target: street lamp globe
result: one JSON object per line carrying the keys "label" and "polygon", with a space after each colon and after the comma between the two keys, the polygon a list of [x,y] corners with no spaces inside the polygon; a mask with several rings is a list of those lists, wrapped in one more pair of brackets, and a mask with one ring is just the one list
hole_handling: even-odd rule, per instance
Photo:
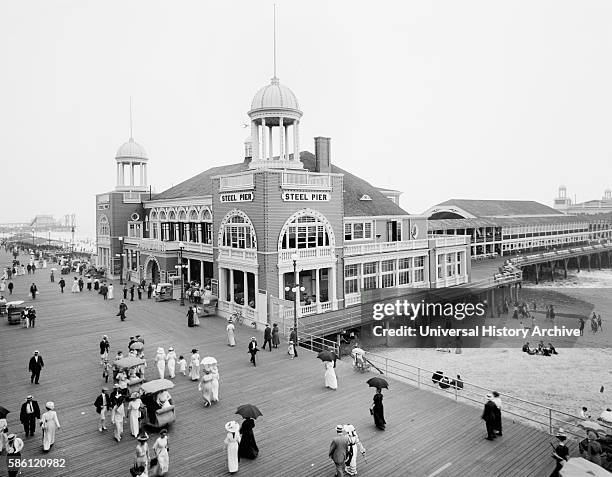
{"label": "street lamp globe", "polygon": [[291,258],[293,261],[297,261],[299,257],[298,254],[294,252],[293,254],[292,252]]}
{"label": "street lamp globe", "polygon": [[287,292],[291,290],[292,289],[288,286],[286,286],[285,288],[285,292],[286,290]]}
{"label": "street lamp globe", "polygon": [[181,240],[178,244],[178,247],[181,249],[185,248],[185,246],[183,242]]}

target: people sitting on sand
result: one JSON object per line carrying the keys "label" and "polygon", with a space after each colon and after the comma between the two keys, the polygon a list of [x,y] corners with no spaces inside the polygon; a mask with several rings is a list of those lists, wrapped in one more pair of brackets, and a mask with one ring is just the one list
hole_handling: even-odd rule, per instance
{"label": "people sitting on sand", "polygon": [[612,408],[608,407],[605,411],[603,411],[597,420],[609,423],[612,423]]}
{"label": "people sitting on sand", "polygon": [[581,409],[579,414],[581,419],[588,420],[592,419],[591,418],[591,414],[588,412],[588,408],[584,406]]}
{"label": "people sitting on sand", "polygon": [[440,381],[443,376],[443,371],[437,370],[432,376],[432,381],[434,385],[439,384]]}
{"label": "people sitting on sand", "polygon": [[434,385],[438,384],[441,389],[455,388],[458,389],[463,389],[464,384],[460,375],[458,373],[456,379],[452,379],[444,375],[443,371],[437,370],[432,376],[432,381]]}
{"label": "people sitting on sand", "polygon": [[527,353],[530,355],[534,355],[536,354],[536,350],[532,350],[529,345],[529,342],[527,342],[523,345],[522,350],[522,351]]}

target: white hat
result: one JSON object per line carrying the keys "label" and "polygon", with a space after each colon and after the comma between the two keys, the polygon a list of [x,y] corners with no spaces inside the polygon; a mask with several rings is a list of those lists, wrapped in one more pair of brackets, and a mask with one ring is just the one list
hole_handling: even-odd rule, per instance
{"label": "white hat", "polygon": [[492,400],[493,398],[493,394],[491,393],[487,393],[486,396],[487,399]]}
{"label": "white hat", "polygon": [[164,351],[163,347],[158,347],[157,349],[157,353],[164,353]]}
{"label": "white hat", "polygon": [[50,410],[53,410],[54,408],[54,402],[50,401],[46,403],[45,407]]}
{"label": "white hat", "polygon": [[555,435],[557,437],[567,437],[567,436],[563,428],[561,427],[560,427]]}
{"label": "white hat", "polygon": [[240,428],[239,424],[235,421],[230,421],[225,424],[225,428],[228,432],[232,432],[233,433],[238,432]]}
{"label": "white hat", "polygon": [[168,351],[173,351],[174,349],[171,345],[168,349]]}

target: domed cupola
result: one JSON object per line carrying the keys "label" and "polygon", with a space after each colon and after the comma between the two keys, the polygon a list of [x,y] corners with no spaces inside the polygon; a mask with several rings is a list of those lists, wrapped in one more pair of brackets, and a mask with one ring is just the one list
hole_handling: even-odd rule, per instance
{"label": "domed cupola", "polygon": [[303,165],[299,160],[299,124],[302,113],[296,96],[290,88],[281,84],[278,78],[274,76],[269,84],[258,90],[253,99],[248,114],[251,120],[251,136],[252,158],[249,168],[265,168],[302,169]]}
{"label": "domed cupola", "polygon": [[144,148],[131,137],[118,150],[115,157],[117,165],[117,180],[116,191],[144,191],[148,190],[147,177],[147,167],[148,157]]}

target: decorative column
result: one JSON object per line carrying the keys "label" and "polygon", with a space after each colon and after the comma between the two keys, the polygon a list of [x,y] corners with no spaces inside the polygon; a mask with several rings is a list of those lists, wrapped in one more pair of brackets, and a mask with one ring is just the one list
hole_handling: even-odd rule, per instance
{"label": "decorative column", "polygon": [[134,185],[134,165],[131,161],[129,164],[130,183],[130,187]]}
{"label": "decorative column", "polygon": [[337,310],[338,307],[337,302],[337,293],[336,272],[336,264],[333,264],[331,268],[331,283],[332,291],[331,289],[332,306],[332,310]]}
{"label": "decorative column", "polygon": [[252,157],[251,159],[255,161],[259,159],[259,129],[257,124],[255,120],[251,120],[251,137]]}
{"label": "decorative column", "polygon": [[140,181],[139,185],[142,186],[145,184],[144,179],[144,164],[142,163],[139,165]]}
{"label": "decorative column", "polygon": [[257,298],[258,294],[258,274],[256,271],[254,274],[254,300],[255,308],[257,308],[257,304],[258,300]]}
{"label": "decorative column", "polygon": [[142,165],[144,172],[143,174],[144,180],[142,185],[146,186],[147,184],[147,167],[146,163],[143,163]]}
{"label": "decorative column", "polygon": [[272,125],[268,128],[269,130],[269,160],[273,160],[274,155],[273,138],[273,127]]}
{"label": "decorative column", "polygon": [[264,117],[262,120],[262,155],[261,159],[265,161],[267,158],[267,133],[265,119]]}
{"label": "decorative column", "polygon": [[119,171],[120,178],[119,180],[119,184],[120,186],[124,186],[125,184],[124,180],[125,178],[125,168],[124,170],[125,164],[123,163],[119,163],[120,170]]}
{"label": "decorative column", "polygon": [[243,294],[244,306],[248,306],[249,301],[248,298],[248,281],[247,272],[243,270]]}
{"label": "decorative column", "polygon": [[295,119],[293,129],[294,127],[294,134],[293,143],[294,149],[294,160],[299,161],[299,120]]}
{"label": "decorative column", "polygon": [[200,283],[201,287],[204,287],[204,261],[200,260]]}
{"label": "decorative column", "polygon": [[197,226],[197,239],[198,243],[203,243],[202,236],[202,223],[198,223]]}
{"label": "decorative column", "polygon": [[283,119],[281,116],[279,119],[279,160],[284,160],[284,148],[285,144],[284,137],[284,132]]}
{"label": "decorative column", "polygon": [[[315,291],[316,301],[317,313],[321,313],[320,294],[320,286],[319,275],[320,271],[317,267],[317,269],[315,269]],[[328,292],[328,296],[329,298],[329,294]]]}
{"label": "decorative column", "polygon": [[233,303],[234,303],[234,271],[233,269],[229,269],[230,281],[230,302]]}
{"label": "decorative column", "polygon": [[120,173],[121,164],[119,163],[117,163],[117,170],[116,174],[117,174],[116,182],[118,186],[121,185],[121,171]]}
{"label": "decorative column", "polygon": [[289,160],[289,126],[288,124],[284,126],[285,144],[284,151],[284,155],[283,159],[285,160]]}

